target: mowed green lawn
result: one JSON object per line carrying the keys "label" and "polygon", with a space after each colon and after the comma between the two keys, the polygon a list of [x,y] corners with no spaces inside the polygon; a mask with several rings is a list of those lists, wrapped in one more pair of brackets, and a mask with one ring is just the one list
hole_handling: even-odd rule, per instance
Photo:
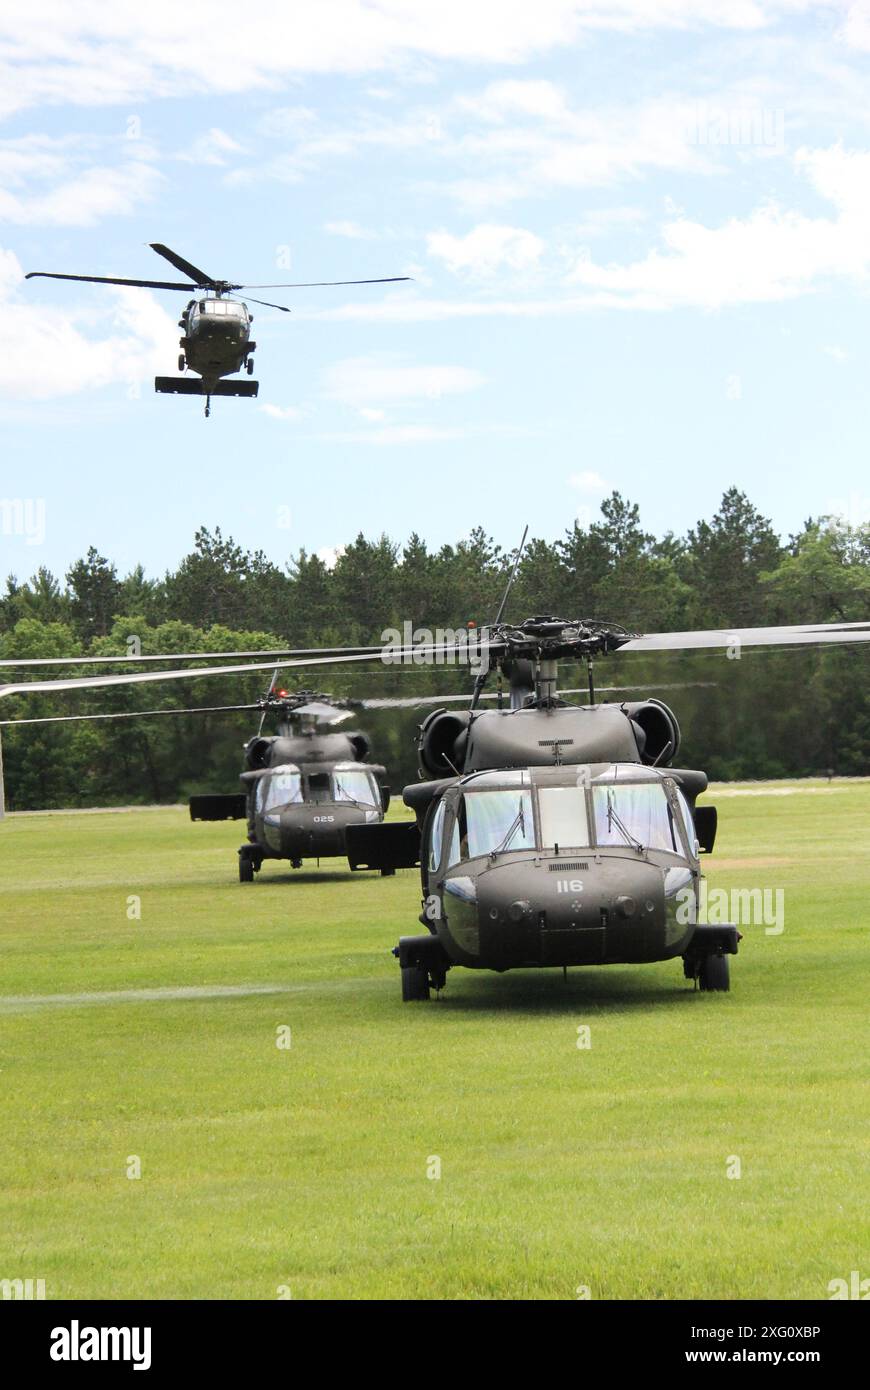
{"label": "mowed green lawn", "polygon": [[[180,810],[16,817],[0,823],[0,1278],[44,1278],[52,1298],[278,1298],[506,1298],[618,1298],[827,1298],[829,1280],[870,1271],[867,1236],[866,1067],[870,781],[722,788],[717,852],[707,861],[711,885],[785,889],[785,928],[780,936],[747,926],[728,996],[693,993],[677,963],[626,967],[497,975],[454,970],[441,1000],[403,1006],[392,944],[418,929],[419,882],[410,870],[391,878],[267,864],[254,886],[235,881],[240,824],[193,825]],[[591,1026],[591,1048],[578,1050],[578,1024]],[[141,920],[127,918],[131,894],[141,899]],[[290,1048],[276,1046],[280,1028],[290,1028]],[[236,991],[172,996],[188,988]],[[126,1175],[136,1155],[142,1176]]]}

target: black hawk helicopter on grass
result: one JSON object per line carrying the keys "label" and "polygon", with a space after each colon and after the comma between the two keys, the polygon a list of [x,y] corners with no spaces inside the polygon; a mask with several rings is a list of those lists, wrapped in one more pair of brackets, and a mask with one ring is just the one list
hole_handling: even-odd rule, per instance
{"label": "black hawk helicopter on grass", "polygon": [[[300,868],[304,859],[346,856],[345,833],[349,825],[380,823],[388,808],[390,795],[384,766],[368,763],[369,741],[364,733],[333,730],[333,726],[345,721],[362,702],[335,700],[328,694],[306,690],[291,693],[276,686],[277,672],[268,692],[257,704],[262,712],[258,733],[244,747],[243,793],[239,795],[200,795],[190,798],[190,819],[205,821],[247,817],[249,839],[239,850],[239,881],[251,882],[265,859],[289,859],[293,868]],[[263,727],[267,714],[277,718],[278,734],[263,736]],[[387,866],[380,871],[386,876],[396,872]]]}
{"label": "black hawk helicopter on grass", "polygon": [[[301,867],[304,859],[346,857],[345,832],[349,825],[381,822],[391,799],[384,766],[368,762],[370,743],[365,733],[332,728],[350,718],[354,711],[380,707],[390,701],[342,698],[306,689],[291,692],[278,686],[279,666],[265,695],[251,704],[78,714],[0,721],[5,726],[260,710],[258,732],[244,744],[243,793],[234,794],[200,794],[189,798],[191,820],[206,821],[247,818],[249,839],[239,850],[239,881],[250,883],[266,859],[289,860],[293,868]],[[239,665],[27,682],[0,687],[0,695],[113,686],[261,670],[264,664]],[[0,662],[0,667],[167,662],[197,656],[192,653],[156,656],[10,660]],[[277,720],[277,734],[264,734],[264,724],[269,715]],[[290,661],[290,666],[309,665],[308,661]],[[394,870],[386,866],[381,873],[389,876]],[[247,656],[264,653],[238,653],[226,655]]]}
{"label": "black hawk helicopter on grass", "polygon": [[[870,642],[870,622],[679,632],[636,635],[613,623],[543,616],[515,625],[501,623],[504,599],[495,623],[481,634],[479,669],[471,695],[360,700],[358,708],[435,707],[420,727],[418,745],[422,780],[403,789],[414,822],[348,824],[344,837],[351,869],[385,870],[421,866],[423,932],[401,938],[394,950],[401,968],[403,1000],[425,1000],[455,966],[494,970],[599,964],[656,962],[681,957],[685,976],[706,991],[729,989],[729,955],[737,952],[738,927],[698,923],[702,854],[713,851],[717,809],[696,803],[708,784],[704,771],[673,768],[681,734],[675,714],[659,699],[602,703],[595,697],[593,661],[607,653],[784,648]],[[0,687],[0,696],[158,681],[267,669],[279,658],[281,669],[355,663],[451,659],[456,647],[436,642],[396,648],[370,647],[282,653],[235,653],[273,658],[253,664],[18,682]],[[587,663],[588,703],[568,704],[557,688],[558,662],[568,659]],[[496,709],[479,709],[491,670],[499,673]],[[445,706],[466,701],[469,709],[456,713]],[[501,686],[507,677],[509,705],[504,706]]]}
{"label": "black hawk helicopter on grass", "polygon": [[[741,934],[736,925],[699,923],[700,854],[712,852],[717,828],[717,808],[696,804],[708,781],[703,771],[671,767],[680,747],[680,728],[674,713],[659,699],[597,703],[592,672],[594,658],[610,653],[819,645],[870,641],[870,622],[635,635],[614,624],[543,616],[515,625],[495,623],[485,638],[487,657],[466,711],[455,713],[438,697],[397,702],[410,706],[439,705],[419,726],[420,782],[404,788],[403,802],[415,812],[415,823],[349,828],[347,838],[351,868],[421,867],[423,932],[401,938],[394,950],[400,965],[404,1001],[428,999],[455,965],[489,970],[662,961],[681,956],[685,975],[706,991],[730,989],[729,955],[736,954]],[[588,664],[588,704],[569,705],[557,689],[557,664],[566,658]],[[493,668],[509,682],[509,705],[478,710],[484,682]]]}
{"label": "black hawk helicopter on grass", "polygon": [[[236,291],[250,289],[305,288],[392,283],[408,280],[406,276],[364,280],[247,286],[213,278],[164,245],[152,242],[151,248],[190,279],[184,282],[176,282],[29,271],[25,278],[48,278],[178,291],[194,291],[200,296],[191,299],[182,313],[178,326],[184,331],[180,340],[179,372],[190,370],[200,376],[155,377],[155,390],[160,393],[202,395],[206,396],[205,417],[210,416],[211,396],[256,397],[260,385],[257,381],[224,380],[244,369],[249,377],[253,374],[256,343],[250,337],[253,318],[245,303],[232,297]],[[254,303],[289,313],[288,307],[257,299],[250,299]]]}

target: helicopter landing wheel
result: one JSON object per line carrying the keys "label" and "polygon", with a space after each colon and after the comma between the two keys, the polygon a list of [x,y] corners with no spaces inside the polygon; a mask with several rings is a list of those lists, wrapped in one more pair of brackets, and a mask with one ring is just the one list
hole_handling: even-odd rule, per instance
{"label": "helicopter landing wheel", "polygon": [[249,883],[254,881],[254,865],[252,860],[247,856],[240,856],[239,861],[239,881],[243,883]]}
{"label": "helicopter landing wheel", "polygon": [[402,996],[403,1002],[430,1000],[430,987],[428,971],[425,967],[417,964],[401,967],[402,985]]}
{"label": "helicopter landing wheel", "polygon": [[183,372],[186,368],[186,358],[182,353],[178,358],[178,371]]}
{"label": "helicopter landing wheel", "polygon": [[297,869],[302,867],[303,861],[301,858],[292,858],[290,862],[293,869]]}
{"label": "helicopter landing wheel", "polygon": [[385,877],[390,876],[394,876],[396,871],[395,868],[382,868],[380,871],[380,876]]}
{"label": "helicopter landing wheel", "polygon": [[254,360],[252,357],[248,357],[246,364],[246,371],[249,376],[253,375],[254,365]]}
{"label": "helicopter landing wheel", "polygon": [[707,954],[701,959],[698,975],[698,982],[700,991],[716,991],[725,992],[730,990],[730,970],[728,957],[724,955]]}

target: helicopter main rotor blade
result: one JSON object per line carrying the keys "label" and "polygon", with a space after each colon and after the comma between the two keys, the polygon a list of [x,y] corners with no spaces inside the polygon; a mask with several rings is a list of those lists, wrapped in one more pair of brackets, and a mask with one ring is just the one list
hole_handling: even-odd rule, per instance
{"label": "helicopter main rotor blade", "polygon": [[201,287],[195,284],[175,282],[164,282],[151,280],[67,274],[47,272],[28,272],[24,278],[55,278],[63,280],[108,284],[124,286],[185,291],[192,292]]}
{"label": "helicopter main rotor blade", "polygon": [[656,651],[740,647],[783,647],[795,645],[841,644],[870,641],[870,621],[833,624],[810,624],[749,628],[724,628],[709,630],[647,634],[632,638],[618,647],[619,653],[635,651]]}
{"label": "helicopter main rotor blade", "polygon": [[57,658],[0,658],[0,668],[100,664],[104,665],[119,664],[135,665],[141,663],[163,661],[185,661],[245,658],[291,658],[307,656],[316,657],[330,656],[338,659],[365,654],[377,656],[384,650],[382,646],[357,646],[343,648],[289,649],[291,648],[235,651],[167,653],[132,656],[128,655],[84,656]]}
{"label": "helicopter main rotor blade", "polygon": [[[64,678],[57,680],[18,682],[0,686],[0,698],[23,693],[50,693],[56,690],[86,689],[184,679],[193,679],[274,669],[274,660],[266,662],[197,668],[187,668],[164,671],[89,677]],[[370,661],[380,657],[386,669],[406,657],[411,661],[416,657],[456,654],[459,648],[444,644],[433,644],[402,648],[376,648],[357,655],[333,655],[280,661],[281,669],[304,668]],[[491,648],[502,644],[491,644]]]}
{"label": "helicopter main rotor blade", "polygon": [[235,288],[242,290],[253,289],[327,287],[403,282],[409,281],[414,277],[406,276],[398,277],[384,277],[375,279],[351,280],[332,282],[307,282],[264,284],[240,285]]}
{"label": "helicopter main rotor blade", "polygon": [[172,708],[126,712],[115,712],[0,720],[0,727],[11,727],[19,725],[28,725],[49,723],[120,719],[132,719],[157,716],[183,714],[194,714],[215,712],[247,711],[259,708],[256,704],[184,708]]}
{"label": "helicopter main rotor blade", "polygon": [[214,286],[218,282],[200,269],[161,243],[150,243],[151,249],[168,261],[177,269],[191,278],[198,287]]}
{"label": "helicopter main rotor blade", "polygon": [[247,302],[274,308],[284,312],[290,313],[291,311],[288,307],[254,298],[250,296],[246,296]]}
{"label": "helicopter main rotor blade", "polygon": [[[453,703],[469,702],[474,691],[463,694],[410,696],[406,697],[383,697],[365,698],[352,701],[354,707],[367,709],[415,708]],[[635,685],[598,687],[598,693],[628,693],[638,691],[668,691],[695,688],[714,688],[719,683],[698,681],[664,684],[652,684],[645,682]],[[560,689],[555,693],[560,697],[569,695],[588,694],[587,687]],[[478,698],[485,701],[494,701],[498,699],[498,692],[482,692]]]}

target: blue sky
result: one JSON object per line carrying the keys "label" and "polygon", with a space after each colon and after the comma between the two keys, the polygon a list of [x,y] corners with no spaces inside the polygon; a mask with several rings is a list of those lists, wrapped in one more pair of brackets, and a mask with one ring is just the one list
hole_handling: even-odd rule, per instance
{"label": "blue sky", "polygon": [[[0,498],[11,504],[0,516],[1,571],[26,576],[42,563],[60,573],[92,543],[126,570],[141,560],[152,575],[178,563],[203,523],[282,563],[302,546],[329,556],[359,532],[451,542],[480,523],[508,548],[526,524],[550,540],[593,517],[611,488],[638,502],[647,529],[683,531],[713,510],[726,486],[739,485],[786,535],[811,514],[838,512],[854,523],[870,516],[870,103],[870,4],[789,0],[540,0],[528,3],[321,0],[303,4],[166,3],[61,5],[5,3],[0,21]],[[182,296],[22,279],[27,270],[174,278],[146,243],[161,240],[217,277],[254,283],[411,274],[411,285],[273,292],[292,315],[254,308],[259,400],[218,400],[207,423],[196,399],[155,396],[153,374],[174,372]]]}

